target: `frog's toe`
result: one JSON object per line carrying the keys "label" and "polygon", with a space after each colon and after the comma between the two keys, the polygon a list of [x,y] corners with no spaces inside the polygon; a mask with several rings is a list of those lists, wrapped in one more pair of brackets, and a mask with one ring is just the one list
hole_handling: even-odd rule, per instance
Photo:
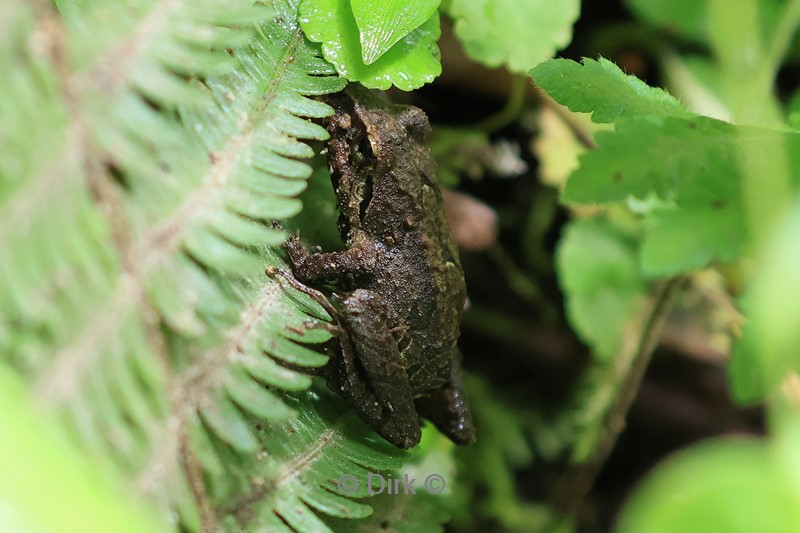
{"label": "frog's toe", "polygon": [[475,439],[475,429],[467,402],[461,389],[460,381],[456,384],[449,384],[431,392],[430,396],[417,399],[416,403],[419,413],[425,418],[429,420],[454,443],[461,445],[473,443]]}
{"label": "frog's toe", "polygon": [[396,444],[399,448],[405,449],[409,449],[415,446],[419,443],[421,439],[421,435],[419,433],[415,436],[409,436],[400,443]]}
{"label": "frog's toe", "polygon": [[472,444],[475,440],[475,430],[471,418],[463,418],[452,421],[442,428],[444,432],[455,444],[461,445]]}
{"label": "frog's toe", "polygon": [[397,424],[390,423],[380,428],[378,432],[382,437],[395,446],[402,449],[409,449],[419,444],[421,437],[421,429],[419,425],[412,427],[409,426],[401,427]]}

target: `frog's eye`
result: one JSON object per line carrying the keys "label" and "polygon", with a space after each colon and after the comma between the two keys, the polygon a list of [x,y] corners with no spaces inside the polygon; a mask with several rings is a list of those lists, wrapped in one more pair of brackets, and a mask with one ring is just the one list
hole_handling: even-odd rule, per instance
{"label": "frog's eye", "polygon": [[358,145],[358,150],[362,157],[366,158],[370,158],[374,157],[374,152],[373,154],[372,146],[368,138],[364,136],[360,141]]}
{"label": "frog's eye", "polygon": [[430,132],[430,127],[427,115],[420,109],[415,107],[408,107],[399,115],[399,121],[404,127],[407,135],[417,139],[424,140]]}
{"label": "frog's eye", "polygon": [[372,167],[377,162],[377,158],[374,152],[372,144],[368,136],[363,136],[354,147],[353,153],[354,161],[363,167]]}

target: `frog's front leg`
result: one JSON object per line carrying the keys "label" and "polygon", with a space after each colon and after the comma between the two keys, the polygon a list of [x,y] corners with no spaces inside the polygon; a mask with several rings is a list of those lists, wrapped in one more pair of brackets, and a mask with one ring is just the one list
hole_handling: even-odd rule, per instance
{"label": "frog's front leg", "polygon": [[378,249],[376,244],[366,236],[358,237],[350,248],[341,252],[318,253],[310,253],[295,234],[285,242],[284,247],[289,257],[293,273],[301,282],[313,284],[317,282],[333,280],[348,275],[357,276],[371,273],[375,267]]}
{"label": "frog's front leg", "polygon": [[454,442],[458,444],[467,444],[475,441],[475,430],[463,389],[460,360],[460,351],[453,358],[449,382],[434,390],[428,396],[416,399],[416,405],[421,415],[432,422],[443,433]]}
{"label": "frog's front leg", "polygon": [[339,368],[338,374],[334,373],[330,384],[344,396],[359,415],[386,440],[401,448],[408,448],[417,444],[421,437],[420,423],[404,361],[401,355],[400,347],[405,329],[401,319],[378,293],[363,289],[358,289],[349,294],[339,305],[343,322],[347,333],[341,344],[343,364]]}

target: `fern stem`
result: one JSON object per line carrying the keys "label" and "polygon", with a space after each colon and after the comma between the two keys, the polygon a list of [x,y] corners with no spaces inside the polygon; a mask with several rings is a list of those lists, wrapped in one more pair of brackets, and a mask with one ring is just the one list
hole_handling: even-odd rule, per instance
{"label": "fern stem", "polygon": [[234,173],[243,153],[253,140],[255,124],[264,118],[264,114],[274,100],[289,61],[303,37],[301,32],[298,28],[286,51],[283,60],[279,62],[271,83],[260,100],[260,104],[238,124],[238,134],[230,139],[223,150],[214,153],[211,166],[207,175],[201,179],[202,186],[179,207],[173,216],[155,225],[155,229],[147,234],[138,246],[136,256],[144,258],[142,268],[146,274],[151,268],[176,251],[186,230],[197,222],[195,218],[219,208],[222,204],[219,192],[228,182],[230,176]]}
{"label": "fern stem", "polygon": [[198,508],[200,514],[202,527],[202,532],[213,532],[218,530],[218,522],[205,486],[202,463],[194,454],[191,449],[186,431],[186,421],[181,421],[182,425],[179,430],[180,453],[180,457],[184,472],[187,477],[188,484]]}
{"label": "fern stem", "polygon": [[41,372],[33,386],[34,395],[53,406],[69,402],[80,392],[83,372],[103,356],[114,356],[103,349],[109,337],[120,330],[122,325],[133,310],[131,303],[140,300],[141,289],[131,278],[125,278],[105,305],[98,308],[95,314],[84,323],[84,327],[71,344],[61,348],[50,358],[48,367]]}
{"label": "fern stem", "polygon": [[176,464],[175,459],[186,444],[182,441],[187,436],[182,429],[194,417],[199,406],[210,401],[208,396],[211,391],[218,387],[227,368],[241,355],[243,346],[255,333],[255,326],[263,321],[267,307],[275,301],[277,292],[281,290],[276,284],[265,284],[257,301],[250,305],[241,315],[241,321],[231,328],[222,337],[223,343],[207,351],[193,362],[169,387],[169,403],[171,411],[162,427],[155,432],[159,440],[153,443],[153,449],[155,453],[137,477],[136,485],[147,491],[150,487],[157,486],[171,475]]}
{"label": "fern stem", "polygon": [[511,86],[509,90],[509,95],[506,104],[500,111],[484,120],[474,125],[474,128],[489,133],[494,132],[513,122],[522,110],[525,100],[525,95],[529,80],[520,76],[513,76],[511,82]]}
{"label": "fern stem", "polygon": [[283,466],[276,472],[273,478],[268,480],[260,479],[258,483],[251,483],[250,490],[245,492],[244,496],[230,507],[224,510],[222,514],[236,516],[241,522],[246,522],[246,517],[250,515],[252,511],[251,507],[260,502],[271,492],[280,490],[281,486],[299,477],[305,471],[324,456],[324,452],[328,447],[336,445],[340,436],[337,421],[322,432],[317,440],[309,447],[292,459],[284,462]]}

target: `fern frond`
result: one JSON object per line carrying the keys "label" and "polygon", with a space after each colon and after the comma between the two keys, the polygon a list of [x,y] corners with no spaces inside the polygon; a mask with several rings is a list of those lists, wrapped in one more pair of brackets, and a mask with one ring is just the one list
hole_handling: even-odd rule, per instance
{"label": "fern frond", "polygon": [[[440,533],[445,530],[442,524],[447,523],[449,519],[448,513],[444,510],[441,501],[442,495],[434,495],[421,491],[416,494],[407,494],[392,495],[384,494],[373,496],[369,501],[375,512],[366,519],[359,520],[331,519],[330,524],[336,533],[371,533],[378,530],[384,533]],[[469,531],[469,526],[462,529]]]}
{"label": "fern frond", "polygon": [[[134,9],[108,0],[94,3],[59,3],[60,14],[41,4],[12,3],[3,19],[2,58],[14,75],[0,79],[0,110],[3,116],[0,194],[0,345],[4,361],[28,379],[39,402],[64,416],[82,443],[102,461],[107,461],[189,530],[226,529],[325,530],[322,515],[363,518],[372,509],[337,493],[335,481],[343,472],[365,478],[367,472],[398,467],[399,452],[375,436],[345,405],[301,370],[326,364],[327,358],[307,346],[331,338],[312,321],[329,319],[318,303],[264,276],[266,265],[284,266],[275,251],[286,235],[270,226],[269,221],[293,216],[302,208],[298,197],[313,169],[303,160],[314,154],[307,141],[325,139],[326,131],[311,120],[330,114],[330,107],[308,97],[340,90],[344,84],[297,27],[296,2],[276,1],[274,19],[246,0],[140,1]],[[32,41],[46,34],[47,46]]]}
{"label": "fern frond", "polygon": [[268,452],[257,458],[243,458],[238,479],[242,488],[234,498],[227,497],[222,486],[219,494],[213,495],[231,503],[221,509],[221,521],[230,531],[331,531],[318,514],[349,518],[361,518],[372,514],[372,508],[342,495],[335,481],[345,473],[363,481],[350,497],[362,498],[368,496],[365,481],[371,471],[395,469],[400,466],[401,453],[377,436],[349,411],[340,399],[319,385],[311,391],[286,398],[299,415],[283,424],[271,424],[258,431],[259,442]]}

